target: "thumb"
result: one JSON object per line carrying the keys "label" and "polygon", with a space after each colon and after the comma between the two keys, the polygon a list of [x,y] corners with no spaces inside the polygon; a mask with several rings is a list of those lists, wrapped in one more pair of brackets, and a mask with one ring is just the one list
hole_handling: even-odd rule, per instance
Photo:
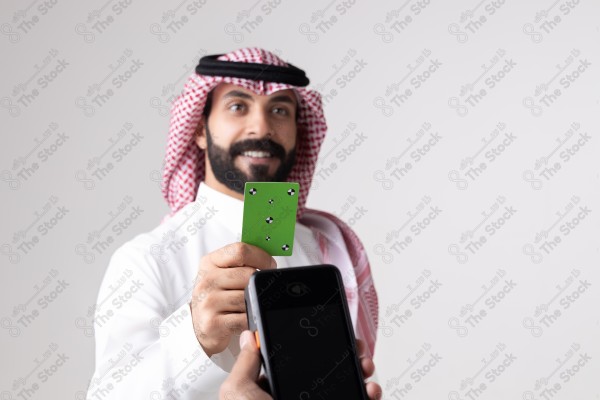
{"label": "thumb", "polygon": [[253,332],[247,330],[242,332],[240,339],[240,345],[241,351],[232,369],[231,374],[237,379],[247,379],[256,382],[260,371],[260,355],[258,350]]}

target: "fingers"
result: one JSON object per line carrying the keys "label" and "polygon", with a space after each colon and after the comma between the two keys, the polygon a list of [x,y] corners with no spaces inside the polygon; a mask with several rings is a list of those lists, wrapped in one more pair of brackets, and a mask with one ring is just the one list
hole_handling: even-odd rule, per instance
{"label": "fingers", "polygon": [[243,289],[247,286],[251,276],[258,269],[269,269],[277,267],[273,257],[258,247],[239,242],[231,244],[205,255],[201,259],[191,299],[192,320],[197,339],[207,355],[219,353],[228,345],[233,333],[238,333],[247,328],[247,318],[245,312],[245,306]]}
{"label": "fingers", "polygon": [[235,333],[235,334],[239,334],[243,331],[248,329],[247,318],[246,313],[231,313],[221,315],[218,319],[219,323],[223,324],[225,335],[228,337]]}
{"label": "fingers", "polygon": [[[357,353],[361,364],[361,368],[363,373],[364,378],[368,378],[372,376],[375,370],[375,366],[371,358],[366,356],[366,345],[364,341],[360,339],[356,339],[357,347]],[[374,400],[378,400],[382,398],[383,391],[380,385],[374,382],[369,382],[366,384],[366,388],[369,399]]]}
{"label": "fingers", "polygon": [[382,397],[383,392],[381,386],[378,384],[374,382],[368,382],[366,385],[367,394],[370,400],[380,400]]}
{"label": "fingers", "polygon": [[370,358],[365,355],[366,351],[366,347],[365,342],[360,339],[356,339],[357,347],[357,353],[361,364],[361,368],[363,373],[364,378],[368,378],[374,374],[375,366],[371,358]]}
{"label": "fingers", "polygon": [[366,348],[364,341],[360,339],[356,339],[357,349],[358,357],[360,358],[364,356]]}
{"label": "fingers", "polygon": [[237,243],[233,243],[213,252],[208,255],[211,262],[215,265],[222,268],[233,267],[248,266],[260,269],[272,269],[276,267],[276,260],[265,251],[255,246],[244,243],[238,242]]}
{"label": "fingers", "polygon": [[195,300],[197,306],[201,303],[214,314],[233,313],[246,313],[244,290],[221,290],[219,291],[212,291],[203,296],[198,296]]}
{"label": "fingers", "polygon": [[234,268],[217,268],[208,272],[204,280],[205,282],[200,281],[200,288],[210,289],[222,289],[229,290],[233,289],[242,290],[246,287],[252,274],[256,272],[256,268],[250,267],[236,267]]}
{"label": "fingers", "polygon": [[205,352],[209,357],[215,354],[222,352],[228,345],[232,335],[241,333],[243,330],[248,329],[247,318],[245,313],[230,313],[226,314],[203,314],[198,316],[196,320],[193,319],[194,331],[199,342]]}
{"label": "fingers", "polygon": [[244,330],[240,336],[240,345],[241,351],[231,373],[240,380],[250,380],[256,383],[260,369],[260,357],[253,333],[248,330]]}
{"label": "fingers", "polygon": [[374,372],[375,368],[375,366],[373,362],[370,358],[365,357],[361,357],[360,360],[362,370],[364,378],[368,378],[372,376]]}
{"label": "fingers", "polygon": [[252,332],[245,330],[240,337],[240,343],[241,351],[231,372],[223,384],[220,389],[220,398],[230,400],[272,400],[272,397],[265,391],[257,385],[258,376],[260,371],[260,355]]}

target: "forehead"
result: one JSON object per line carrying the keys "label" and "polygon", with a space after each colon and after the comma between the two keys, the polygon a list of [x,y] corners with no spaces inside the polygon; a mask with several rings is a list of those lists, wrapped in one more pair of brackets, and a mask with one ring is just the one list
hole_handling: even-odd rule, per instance
{"label": "forehead", "polygon": [[297,96],[294,90],[290,89],[281,90],[274,92],[269,95],[261,95],[240,86],[229,83],[221,83],[214,88],[213,99],[214,101],[218,101],[222,99],[233,97],[242,97],[254,101],[267,102],[280,100],[283,98],[287,97],[295,104],[297,104]]}

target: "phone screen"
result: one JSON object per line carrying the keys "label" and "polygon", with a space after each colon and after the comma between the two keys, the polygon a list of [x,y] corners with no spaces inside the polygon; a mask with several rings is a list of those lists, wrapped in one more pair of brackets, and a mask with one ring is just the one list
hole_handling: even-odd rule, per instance
{"label": "phone screen", "polygon": [[314,399],[327,398],[360,399],[361,389],[358,385],[353,357],[354,355],[348,338],[339,336],[345,329],[340,308],[336,305],[329,305],[313,316],[313,308],[297,308],[269,311],[267,315],[269,337],[275,338],[270,354],[276,386],[283,399]]}
{"label": "phone screen", "polygon": [[[274,285],[262,293],[266,300],[275,293],[280,293],[276,300],[263,302],[262,313],[262,320],[272,378],[275,391],[283,399],[363,399],[362,376],[357,366],[355,350],[348,329],[353,329],[346,319],[342,295],[336,285],[335,275],[330,278],[322,274],[317,281],[308,281],[280,280],[280,285]],[[295,284],[305,288],[306,294],[289,296],[290,289]],[[283,291],[281,285],[287,286]]]}

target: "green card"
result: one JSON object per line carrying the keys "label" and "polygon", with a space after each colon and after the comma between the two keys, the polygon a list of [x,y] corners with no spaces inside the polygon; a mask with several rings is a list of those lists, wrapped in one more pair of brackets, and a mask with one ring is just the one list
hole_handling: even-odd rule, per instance
{"label": "green card", "polygon": [[264,250],[273,256],[292,256],[299,190],[299,184],[288,182],[247,182],[245,186],[242,234],[242,242],[254,245]]}

